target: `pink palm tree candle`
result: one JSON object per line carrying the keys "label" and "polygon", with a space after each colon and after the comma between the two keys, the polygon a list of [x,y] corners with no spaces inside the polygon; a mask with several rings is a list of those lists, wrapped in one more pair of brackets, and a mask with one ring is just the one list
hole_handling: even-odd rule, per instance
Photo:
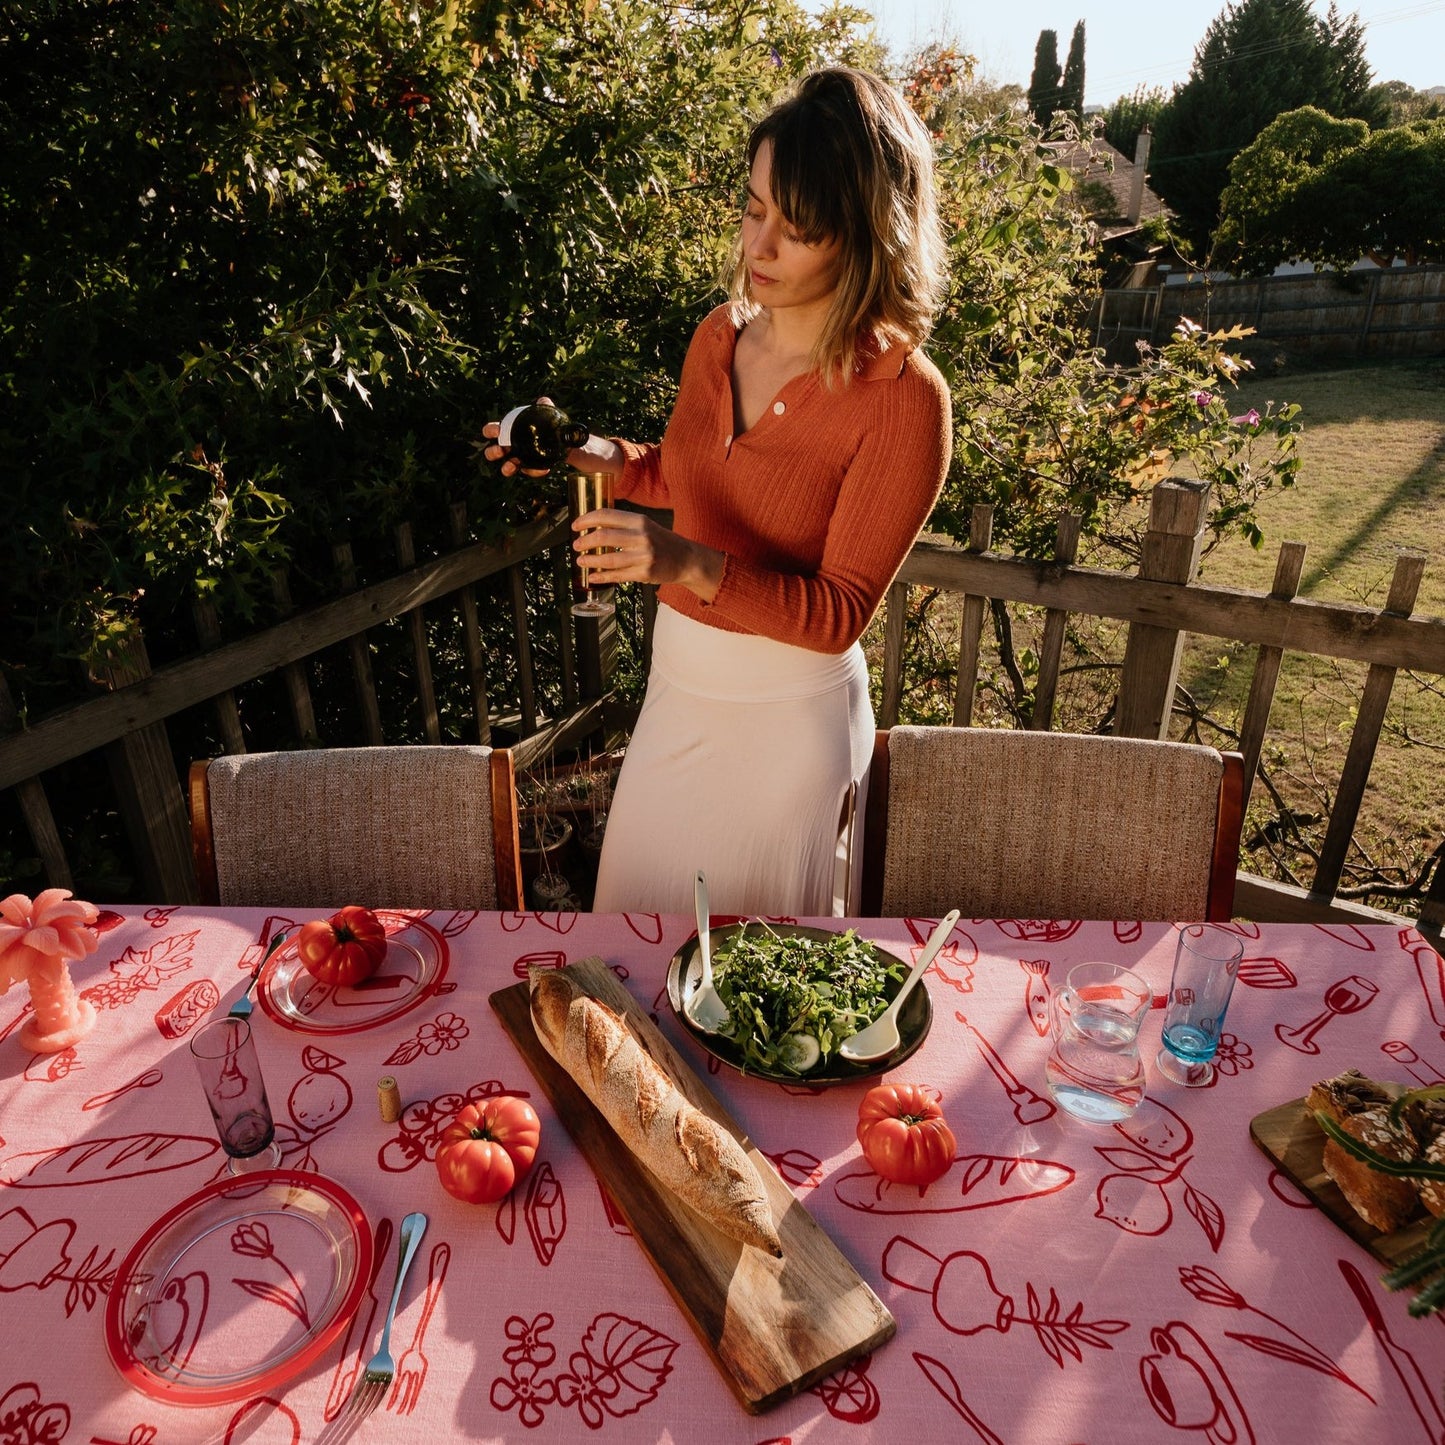
{"label": "pink palm tree candle", "polygon": [[33,900],[22,894],[13,894],[0,902],[0,995],[14,982],[27,981],[34,1015],[20,1031],[21,1044],[34,1052],[53,1053],[72,1045],[92,1029],[97,1015],[93,1005],[79,997],[70,975],[68,963],[95,952],[99,939],[93,927],[99,915],[93,904],[74,899],[68,889],[46,889]]}

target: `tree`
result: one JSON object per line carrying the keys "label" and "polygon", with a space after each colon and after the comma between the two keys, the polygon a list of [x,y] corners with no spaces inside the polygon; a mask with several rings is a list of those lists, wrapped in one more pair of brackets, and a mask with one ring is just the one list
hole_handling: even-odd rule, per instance
{"label": "tree", "polygon": [[1169,102],[1169,93],[1162,87],[1147,88],[1141,85],[1129,95],[1118,97],[1103,114],[1103,134],[1108,143],[1130,158],[1134,155],[1139,134],[1146,127],[1155,129],[1160,114]]}
{"label": "tree", "polygon": [[1371,100],[1385,111],[1385,125],[1394,126],[1402,125],[1414,120],[1433,119],[1445,116],[1445,99],[1415,89],[1404,81],[1390,80],[1371,87]]}
{"label": "tree", "polygon": [[1085,89],[1085,21],[1079,20],[1074,27],[1069,50],[1063,73],[1059,108],[1071,114],[1077,123],[1082,125]]}
{"label": "tree", "polygon": [[1313,105],[1333,115],[1375,121],[1384,116],[1378,98],[1371,95],[1370,72],[1363,55],[1363,32],[1357,17],[1342,20],[1332,4],[1325,20],[1314,15],[1309,0],[1245,0],[1214,19],[1196,52],[1190,76],[1158,117],[1151,166],[1151,183],[1176,214],[1180,231],[1202,251],[1217,223],[1220,196],[1229,180],[1229,162],[1279,113]]}
{"label": "tree", "polygon": [[1315,108],[1307,107],[1278,116],[1232,163],[1214,253],[1248,274],[1266,274],[1283,261],[1310,260],[1318,267],[1348,268],[1364,254],[1386,266],[1399,256],[1412,263],[1445,257],[1445,120],[1426,120],[1371,132],[1363,121],[1336,119]]}
{"label": "tree", "polygon": [[1056,31],[1045,29],[1040,32],[1036,46],[1034,64],[1027,95],[1030,111],[1041,129],[1048,130],[1054,111],[1060,107],[1062,73],[1058,60]]}

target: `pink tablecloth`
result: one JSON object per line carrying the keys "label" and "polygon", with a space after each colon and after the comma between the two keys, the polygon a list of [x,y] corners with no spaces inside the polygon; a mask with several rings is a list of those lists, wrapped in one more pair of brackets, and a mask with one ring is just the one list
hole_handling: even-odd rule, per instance
{"label": "pink tablecloth", "polygon": [[[719,1072],[711,1085],[899,1320],[897,1336],[871,1357],[758,1419],[741,1411],[486,1005],[530,963],[604,955],[699,1070],[707,1057],[674,1023],[662,992],[667,961],[693,930],[683,917],[436,913],[419,915],[449,951],[441,991],[382,1027],[311,1037],[256,1009],[257,1041],[288,1164],[338,1181],[387,1235],[408,1210],[425,1209],[431,1222],[392,1337],[411,1379],[357,1438],[379,1440],[856,1441],[1157,1442],[1442,1441],[1445,1332],[1378,1285],[1379,1265],[1276,1174],[1248,1138],[1249,1119],[1347,1066],[1410,1083],[1445,1079],[1445,999],[1439,958],[1412,929],[1238,925],[1246,953],[1213,1086],[1186,1091],[1150,1075],[1148,1101],[1127,1125],[1089,1127],[1055,1112],[1044,1087],[1041,1000],[1075,962],[1102,957],[1135,965],[1163,992],[1173,955],[1173,929],[1161,925],[971,921],[959,926],[928,978],[936,1020],[923,1049],[892,1077],[936,1085],[965,1157],[949,1183],[904,1213],[870,1213],[854,1126],[862,1085],[813,1094]],[[219,1176],[220,1157],[183,1037],[202,1009],[235,997],[261,940],[282,921],[257,910],[155,909],[108,916],[99,952],[74,968],[78,985],[101,1007],[98,1026],[72,1053],[31,1057],[18,1043],[23,987],[0,1000],[0,1310],[0,1441],[93,1442],[312,1441],[377,1333],[345,1340],[265,1398],[209,1410],[180,1410],[129,1389],[109,1364],[102,1333],[107,1289],[124,1255],[161,1212]],[[462,1098],[503,1091],[531,1095],[545,1127],[533,1181],[499,1206],[465,1206],[441,1192],[431,1160],[436,1130]],[[871,921],[859,931],[907,957],[932,920]],[[398,1125],[379,1121],[375,1081],[392,1073],[409,1108]],[[1158,1049],[1158,1013],[1144,1024],[1144,1058]],[[394,1242],[380,1266],[382,1295],[394,1269]],[[153,1151],[158,1135],[192,1142]]]}

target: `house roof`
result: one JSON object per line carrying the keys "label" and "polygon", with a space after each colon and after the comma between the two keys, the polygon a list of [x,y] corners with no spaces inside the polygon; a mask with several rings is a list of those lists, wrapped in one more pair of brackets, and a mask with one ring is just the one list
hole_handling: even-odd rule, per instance
{"label": "house roof", "polygon": [[1097,208],[1091,208],[1099,224],[1103,239],[1111,240],[1138,230],[1141,222],[1172,214],[1161,198],[1145,182],[1139,219],[1132,222],[1127,220],[1136,167],[1133,161],[1101,137],[1049,143],[1047,147],[1056,162],[1069,170],[1080,185],[1092,182],[1104,187],[1114,199],[1112,213],[1104,214]]}

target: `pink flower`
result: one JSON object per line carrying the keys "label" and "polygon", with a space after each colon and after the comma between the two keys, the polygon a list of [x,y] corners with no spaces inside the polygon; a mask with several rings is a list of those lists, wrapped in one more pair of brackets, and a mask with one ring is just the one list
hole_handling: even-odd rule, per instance
{"label": "pink flower", "polygon": [[1196,390],[1190,394],[1190,399],[1201,407],[1206,406],[1214,400],[1213,394],[1204,390]]}
{"label": "pink flower", "polygon": [[1252,408],[1246,413],[1230,418],[1231,424],[1238,426],[1257,426],[1261,420],[1260,413]]}
{"label": "pink flower", "polygon": [[45,960],[79,960],[98,949],[98,936],[92,928],[100,914],[93,904],[74,899],[68,889],[46,889],[33,900],[19,892],[0,900],[0,994],[12,983],[28,978],[30,969]]}

